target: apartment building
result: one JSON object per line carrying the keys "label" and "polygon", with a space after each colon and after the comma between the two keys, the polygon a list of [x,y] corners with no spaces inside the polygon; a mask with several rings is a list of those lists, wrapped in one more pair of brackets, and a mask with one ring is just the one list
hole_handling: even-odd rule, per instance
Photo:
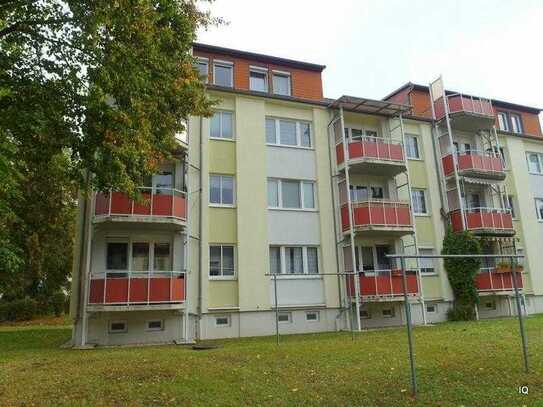
{"label": "apartment building", "polygon": [[[446,227],[472,230],[481,239],[487,253],[525,253],[522,273],[516,273],[495,262],[486,262],[476,280],[482,300],[478,310],[480,318],[511,314],[512,278],[522,286],[525,313],[543,312],[543,273],[538,268],[543,238],[543,137],[538,119],[539,109],[445,91],[440,80],[428,86],[407,84],[381,100],[346,96],[333,100],[323,97],[321,74],[325,66],[202,44],[193,44],[198,67],[209,93],[219,101],[211,118],[187,117],[187,134],[180,135],[177,156],[141,185],[145,202],[134,202],[118,191],[98,191],[80,202],[72,292],[75,346],[141,343],[185,343],[203,339],[274,334],[277,325],[282,334],[315,332],[397,325],[405,322],[400,267],[385,256],[390,253],[439,254]],[[443,322],[454,299],[441,261],[407,261],[407,288],[415,324]]]}

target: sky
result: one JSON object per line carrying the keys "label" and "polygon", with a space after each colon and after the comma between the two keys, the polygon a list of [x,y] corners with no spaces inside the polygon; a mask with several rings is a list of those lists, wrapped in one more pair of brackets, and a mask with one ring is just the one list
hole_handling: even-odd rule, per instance
{"label": "sky", "polygon": [[446,89],[537,107],[543,109],[543,0],[450,0],[446,1],[424,0],[332,0],[217,0],[208,7],[214,16],[223,17],[229,24],[197,33],[199,42],[326,65],[323,75],[324,96],[334,98],[344,94],[376,99],[380,99],[409,81],[426,85],[442,74]]}

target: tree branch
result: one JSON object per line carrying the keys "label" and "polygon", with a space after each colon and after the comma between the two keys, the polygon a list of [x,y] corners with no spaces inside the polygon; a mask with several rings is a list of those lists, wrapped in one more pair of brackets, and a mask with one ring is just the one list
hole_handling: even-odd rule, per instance
{"label": "tree branch", "polygon": [[26,28],[34,26],[45,25],[49,25],[70,22],[68,21],[72,21],[72,18],[65,18],[59,19],[37,20],[31,20],[19,21],[1,30],[0,31],[0,39],[7,35],[8,35],[17,31],[22,31]]}

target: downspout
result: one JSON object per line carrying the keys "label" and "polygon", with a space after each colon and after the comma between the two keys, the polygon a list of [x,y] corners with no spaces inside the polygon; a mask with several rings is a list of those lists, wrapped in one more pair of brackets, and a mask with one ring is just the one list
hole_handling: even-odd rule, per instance
{"label": "downspout", "polygon": [[87,340],[88,322],[87,306],[88,302],[88,296],[90,289],[90,267],[91,259],[92,237],[92,220],[94,196],[93,191],[88,188],[89,194],[86,200],[87,215],[86,218],[86,228],[85,241],[86,245],[85,256],[85,265],[84,274],[81,287],[82,287],[82,321],[81,344],[82,347],[86,345]]}
{"label": "downspout", "polygon": [[203,251],[202,226],[202,221],[203,217],[202,213],[203,209],[203,176],[202,172],[203,154],[203,119],[200,115],[199,144],[199,184],[198,188],[199,196],[199,211],[198,218],[199,216],[198,234],[199,240],[198,251],[199,261],[198,296],[198,303],[197,312],[198,316],[197,333],[196,338],[201,340],[200,323],[202,316],[202,283],[203,275],[202,271],[204,266],[202,256]]}

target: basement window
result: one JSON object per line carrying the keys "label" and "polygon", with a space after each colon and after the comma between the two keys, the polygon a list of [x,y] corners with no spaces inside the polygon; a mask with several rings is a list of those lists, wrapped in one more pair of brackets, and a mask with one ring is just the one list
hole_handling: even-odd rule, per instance
{"label": "basement window", "polygon": [[220,316],[215,318],[215,325],[218,327],[229,327],[230,325],[230,317],[228,316]]}
{"label": "basement window", "polygon": [[291,313],[279,313],[278,318],[278,322],[283,323],[291,323],[292,321],[292,317]]}
{"label": "basement window", "polygon": [[485,303],[485,308],[488,310],[496,310],[496,302],[494,301],[489,301]]}
{"label": "basement window", "polygon": [[437,305],[433,304],[431,305],[427,305],[426,308],[426,312],[429,313],[436,313],[437,311]]}
{"label": "basement window", "polygon": [[110,321],[109,324],[109,333],[126,333],[127,331],[127,322],[125,321]]}
{"label": "basement window", "polygon": [[382,312],[383,317],[388,318],[393,318],[394,316],[394,310],[393,308],[389,308],[387,309],[383,309]]}
{"label": "basement window", "polygon": [[151,321],[146,321],[146,331],[160,331],[164,330],[164,321],[162,320],[149,320]]}
{"label": "basement window", "polygon": [[369,311],[365,309],[360,309],[360,317],[363,319],[371,319],[371,315]]}
{"label": "basement window", "polygon": [[317,311],[309,311],[311,312],[306,312],[306,321],[311,322],[318,322],[320,318],[319,317],[319,312]]}

